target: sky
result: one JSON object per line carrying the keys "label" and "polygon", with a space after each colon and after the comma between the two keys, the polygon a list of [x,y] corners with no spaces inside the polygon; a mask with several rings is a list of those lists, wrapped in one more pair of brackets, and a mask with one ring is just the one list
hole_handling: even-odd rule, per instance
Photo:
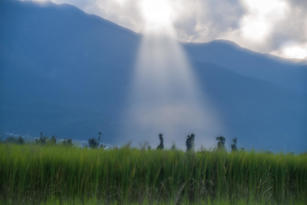
{"label": "sky", "polygon": [[171,24],[178,40],[182,42],[190,42],[195,43],[206,42],[218,39],[223,39],[233,41],[241,46],[254,51],[276,55],[281,57],[307,61],[307,0],[201,0],[92,0],[88,1],[82,0],[24,0],[22,1],[51,2],[58,4],[64,3],[73,5],[88,13],[97,15],[136,32],[142,33],[148,24]]}

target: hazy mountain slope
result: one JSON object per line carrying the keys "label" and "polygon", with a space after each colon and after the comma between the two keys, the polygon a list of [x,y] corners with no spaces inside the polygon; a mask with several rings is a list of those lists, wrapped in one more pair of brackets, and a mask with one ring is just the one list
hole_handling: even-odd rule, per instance
{"label": "hazy mountain slope", "polygon": [[[37,134],[38,129],[53,134],[82,137],[95,134],[99,129],[111,130],[112,120],[116,121],[122,108],[121,103],[127,88],[129,77],[132,73],[130,69],[134,62],[139,37],[132,32],[94,16],[89,16],[74,7],[49,5],[41,7],[31,3],[9,2],[1,2],[0,7],[0,22],[1,30],[0,34],[1,94],[1,130],[9,130],[21,133]],[[115,135],[112,131],[105,134]]]}
{"label": "hazy mountain slope", "polygon": [[233,137],[237,136],[241,142],[245,147],[252,148],[272,150],[306,150],[307,144],[306,136],[307,132],[306,125],[307,119],[306,100],[306,96],[298,95],[293,92],[287,91],[269,82],[264,81],[242,76],[232,72],[227,69],[208,63],[194,64],[198,78],[201,83],[203,92],[207,94],[212,102],[216,107],[223,119],[223,123],[226,127],[227,135]]}
{"label": "hazy mountain slope", "polygon": [[[140,38],[137,34],[94,16],[89,15],[71,6],[66,5],[56,6],[51,4],[42,6],[30,3],[2,1],[0,7],[0,132],[5,133],[10,131],[22,134],[38,135],[42,131],[64,137],[72,137],[82,139],[86,139],[101,130],[107,142],[114,143],[121,140],[119,135],[121,115],[125,108],[126,98],[129,94],[129,86],[134,70],[134,65],[140,42]],[[302,79],[305,78],[306,70],[305,66],[284,62],[245,50],[223,41],[216,41],[208,44],[194,44],[184,45],[202,89],[211,99],[219,112],[228,131],[224,135],[231,137],[238,136],[242,146],[250,148],[271,149],[277,151],[303,151],[307,149],[306,106],[306,96]]]}
{"label": "hazy mountain slope", "polygon": [[253,52],[240,47],[232,42],[219,40],[221,41],[213,41],[208,43],[198,44],[184,44],[185,48],[189,56],[192,61],[201,62],[207,62],[225,67],[245,76],[261,79],[268,81],[288,89],[302,93],[307,94],[307,64],[297,64],[271,56]]}

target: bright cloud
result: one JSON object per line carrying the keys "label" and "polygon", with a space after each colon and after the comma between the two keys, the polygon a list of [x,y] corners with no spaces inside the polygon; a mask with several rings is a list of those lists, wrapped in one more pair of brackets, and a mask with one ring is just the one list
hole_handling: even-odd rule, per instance
{"label": "bright cloud", "polygon": [[273,54],[287,58],[298,59],[307,59],[307,42],[303,44],[299,43],[291,42],[293,43],[288,43],[282,46],[281,49],[276,51],[272,52]]}
{"label": "bright cloud", "polygon": [[307,26],[307,0],[197,0],[93,0],[89,1],[79,0],[24,0],[22,1],[51,2],[59,4],[64,3],[71,4],[89,13],[95,14],[128,28],[137,32],[143,32],[148,23],[157,25],[173,23],[178,40],[185,42],[205,42],[217,39],[224,39],[233,41],[244,47],[260,52],[269,53],[287,58],[302,59],[306,58]]}
{"label": "bright cloud", "polygon": [[241,22],[240,30],[243,38],[257,43],[261,43],[267,40],[272,31],[274,27],[274,24],[285,17],[289,7],[288,6],[286,1],[282,0],[241,0],[242,4],[246,10],[246,14],[242,17]]}
{"label": "bright cloud", "polygon": [[161,0],[154,0],[156,1],[148,0],[143,0],[141,4],[140,8],[142,15],[147,22],[149,24],[153,26],[164,26],[164,25],[168,26],[172,23],[173,19],[173,13],[174,13],[171,7],[168,2],[169,1]]}

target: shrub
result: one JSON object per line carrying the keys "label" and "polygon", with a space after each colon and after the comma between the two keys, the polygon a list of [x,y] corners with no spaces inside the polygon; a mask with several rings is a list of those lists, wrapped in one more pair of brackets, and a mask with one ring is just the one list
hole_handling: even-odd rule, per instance
{"label": "shrub", "polygon": [[88,140],[88,144],[90,148],[97,148],[99,145],[99,143],[97,139],[95,138],[91,138],[89,139]]}
{"label": "shrub", "polygon": [[73,144],[72,143],[72,139],[64,139],[62,143],[63,145],[68,146],[72,146]]}
{"label": "shrub", "polygon": [[45,145],[47,143],[48,137],[46,136],[44,136],[43,132],[40,132],[40,137],[37,139],[35,141],[36,144]]}
{"label": "shrub", "polygon": [[52,136],[48,142],[49,144],[54,145],[56,144],[56,137],[54,136]]}
{"label": "shrub", "polygon": [[25,142],[22,136],[17,137],[19,138],[14,137],[10,137],[6,138],[7,139],[3,142],[7,143],[20,144],[24,144]]}

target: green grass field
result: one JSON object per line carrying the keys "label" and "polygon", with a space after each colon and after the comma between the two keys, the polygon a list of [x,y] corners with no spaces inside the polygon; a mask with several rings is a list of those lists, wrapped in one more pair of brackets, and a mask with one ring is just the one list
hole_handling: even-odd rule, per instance
{"label": "green grass field", "polygon": [[147,150],[127,148],[105,150],[101,149],[90,149],[60,146],[18,145],[0,144],[0,204],[77,204],[176,204],[210,204],[214,205],[249,204],[307,204],[307,155],[257,153],[240,151],[232,153],[212,151],[187,152],[167,150]]}

